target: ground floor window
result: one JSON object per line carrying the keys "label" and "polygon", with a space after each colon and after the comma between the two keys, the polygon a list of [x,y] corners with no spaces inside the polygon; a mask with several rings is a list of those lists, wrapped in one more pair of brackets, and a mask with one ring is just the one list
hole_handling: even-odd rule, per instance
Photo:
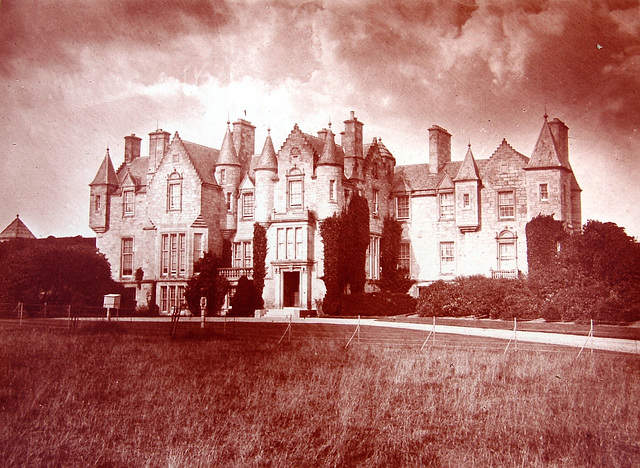
{"label": "ground floor window", "polygon": [[180,307],[184,308],[186,307],[184,299],[185,285],[164,285],[159,288],[161,289],[160,294],[161,301],[160,302],[160,310],[162,313],[169,314],[176,310]]}
{"label": "ground floor window", "polygon": [[509,231],[502,231],[497,239],[498,245],[497,247],[498,251],[498,270],[505,271],[517,270],[517,252],[516,245],[517,239],[515,234]]}
{"label": "ground floor window", "polygon": [[380,279],[380,237],[376,236],[371,236],[370,240],[370,244],[368,250],[368,278],[374,280]]}
{"label": "ground floor window", "polygon": [[398,267],[405,270],[410,271],[411,252],[410,243],[408,242],[402,242],[400,245],[400,249],[398,259]]}
{"label": "ground floor window", "polygon": [[252,268],[253,264],[253,260],[252,256],[253,252],[252,246],[252,242],[235,242],[233,250],[233,264],[234,268]]}
{"label": "ground floor window", "polygon": [[123,238],[121,245],[121,276],[133,276],[133,238]]}

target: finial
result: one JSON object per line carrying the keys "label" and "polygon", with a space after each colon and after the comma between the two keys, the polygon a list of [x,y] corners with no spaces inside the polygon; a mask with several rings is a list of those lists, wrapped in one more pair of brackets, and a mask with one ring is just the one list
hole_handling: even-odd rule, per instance
{"label": "finial", "polygon": [[269,124],[267,129],[268,135],[270,135],[270,131],[271,131],[270,125]]}
{"label": "finial", "polygon": [[19,218],[19,214],[16,214],[16,218]]}
{"label": "finial", "polygon": [[545,122],[548,118],[547,109],[546,102],[544,107],[545,111],[544,116]]}
{"label": "finial", "polygon": [[228,109],[227,125],[229,126],[230,124],[230,113]]}
{"label": "finial", "polygon": [[470,138],[469,136],[468,143],[468,148],[471,148]]}
{"label": "finial", "polygon": [[331,117],[329,113],[329,119],[328,126],[330,130],[332,124],[331,123]]}

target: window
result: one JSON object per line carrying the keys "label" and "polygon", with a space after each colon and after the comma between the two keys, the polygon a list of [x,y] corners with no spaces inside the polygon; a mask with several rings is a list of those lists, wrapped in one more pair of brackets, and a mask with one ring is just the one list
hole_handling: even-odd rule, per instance
{"label": "window", "polygon": [[304,232],[302,227],[288,227],[286,228],[279,228],[277,231],[277,260],[285,260],[304,259]]}
{"label": "window", "polygon": [[96,195],[95,200],[95,210],[96,212],[100,212],[101,210],[101,197],[100,195]]}
{"label": "window", "polygon": [[232,211],[232,196],[231,192],[226,192],[226,201],[227,211],[230,212]]}
{"label": "window", "polygon": [[548,184],[544,183],[546,184],[541,184],[539,185],[539,189],[540,201],[548,201],[549,196],[548,189]]}
{"label": "window", "polygon": [[177,172],[173,172],[168,178],[167,185],[167,211],[181,211],[182,205],[182,177]]}
{"label": "window", "polygon": [[514,233],[507,231],[502,231],[497,239],[498,245],[498,270],[503,271],[510,271],[517,270],[517,256],[516,243],[517,239]]}
{"label": "window", "polygon": [[410,261],[411,257],[410,252],[410,243],[406,242],[401,242],[398,259],[398,267],[404,269],[408,271],[410,270]]}
{"label": "window", "polygon": [[470,194],[466,193],[464,194],[463,195],[463,208],[468,209],[466,208],[470,208]]}
{"label": "window", "polygon": [[186,276],[186,235],[183,233],[176,233],[172,234],[163,234],[161,241],[161,271],[163,276]]}
{"label": "window", "polygon": [[133,216],[134,212],[134,199],[135,195],[133,190],[127,190],[123,192],[123,216]]}
{"label": "window", "polygon": [[161,300],[160,309],[162,313],[169,314],[180,307],[184,308],[185,298],[184,299],[185,286],[181,285],[176,286],[161,286]]}
{"label": "window", "polygon": [[329,201],[332,202],[336,202],[337,195],[335,194],[337,193],[336,186],[336,181],[334,180],[330,180],[329,183]]}
{"label": "window", "polygon": [[409,219],[409,196],[407,195],[396,196],[396,215],[397,219]]}
{"label": "window", "polygon": [[454,218],[454,193],[442,193],[439,195],[440,207],[440,220],[449,220]]}
{"label": "window", "polygon": [[379,191],[375,189],[373,191],[373,215],[376,216],[379,214]]}
{"label": "window", "polygon": [[219,185],[223,185],[226,184],[226,171],[225,169],[221,169],[219,179],[220,177]]}
{"label": "window", "polygon": [[252,257],[253,251],[252,246],[252,242],[235,242],[233,250],[233,264],[234,268],[253,268],[253,263]]}
{"label": "window", "polygon": [[498,192],[498,201],[499,219],[511,219],[515,218],[515,206],[514,191],[506,191],[504,192]]}
{"label": "window", "polygon": [[203,257],[204,252],[203,245],[203,234],[201,233],[194,233],[194,244],[193,259],[194,263],[198,260]]}
{"label": "window", "polygon": [[242,196],[242,217],[245,219],[253,219],[254,215],[254,192],[245,192]]}
{"label": "window", "polygon": [[289,206],[292,208],[298,208],[302,207],[302,180],[290,180],[289,183]]}
{"label": "window", "polygon": [[455,270],[455,259],[454,242],[441,242],[440,245],[441,272],[441,274],[454,274]]}
{"label": "window", "polygon": [[370,241],[368,252],[368,262],[369,266],[368,273],[368,278],[374,280],[380,279],[380,237],[376,236],[371,236]]}
{"label": "window", "polygon": [[133,238],[123,238],[121,242],[121,276],[133,276]]}

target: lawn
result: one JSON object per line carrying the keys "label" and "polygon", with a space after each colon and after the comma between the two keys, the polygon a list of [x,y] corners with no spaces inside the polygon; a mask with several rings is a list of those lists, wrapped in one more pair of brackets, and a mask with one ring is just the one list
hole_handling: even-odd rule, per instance
{"label": "lawn", "polygon": [[138,334],[117,324],[100,323],[74,331],[0,327],[0,466],[503,466],[638,466],[640,459],[640,358],[608,353],[586,354],[577,359],[574,350],[544,353],[442,348],[388,347],[363,343],[344,349],[344,341],[318,340],[295,341],[258,340],[192,331],[170,341],[168,334]]}

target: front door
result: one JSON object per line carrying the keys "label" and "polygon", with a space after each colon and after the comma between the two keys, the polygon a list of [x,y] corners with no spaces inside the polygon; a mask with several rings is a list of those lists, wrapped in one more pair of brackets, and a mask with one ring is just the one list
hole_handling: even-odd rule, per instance
{"label": "front door", "polygon": [[300,307],[300,272],[296,271],[291,272],[283,272],[283,307]]}

